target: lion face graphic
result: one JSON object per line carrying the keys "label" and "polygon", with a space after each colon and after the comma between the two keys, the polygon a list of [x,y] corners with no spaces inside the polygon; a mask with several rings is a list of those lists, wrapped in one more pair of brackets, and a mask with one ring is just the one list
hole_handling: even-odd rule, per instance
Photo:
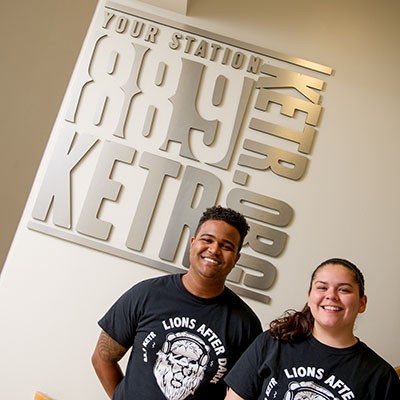
{"label": "lion face graphic", "polygon": [[210,347],[199,337],[188,332],[169,333],[161,349],[157,353],[158,357],[153,370],[157,383],[164,395],[169,400],[182,400],[194,392],[204,377],[204,372],[208,364]]}
{"label": "lion face graphic", "polygon": [[331,392],[324,388],[318,385],[313,382],[290,382],[288,389],[284,396],[284,400],[339,400]]}

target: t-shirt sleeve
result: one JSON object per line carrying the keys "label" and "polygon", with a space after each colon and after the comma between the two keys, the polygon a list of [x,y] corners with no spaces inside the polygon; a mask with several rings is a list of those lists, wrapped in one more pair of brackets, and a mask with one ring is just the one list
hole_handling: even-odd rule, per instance
{"label": "t-shirt sleeve", "polygon": [[397,374],[392,367],[388,372],[383,378],[379,384],[381,386],[377,388],[377,393],[379,393],[382,400],[400,399],[400,380]]}
{"label": "t-shirt sleeve", "polygon": [[134,287],[126,292],[116,301],[102,318],[98,322],[99,326],[112,338],[125,348],[130,348],[133,344],[136,332],[137,322],[138,316],[137,312],[138,306],[138,289]]}
{"label": "t-shirt sleeve", "polygon": [[264,332],[255,339],[254,341],[242,355],[233,367],[225,379],[226,384],[245,400],[250,400],[258,397],[262,389],[263,380],[260,374],[261,367],[263,362],[263,355],[265,350],[265,337],[267,333]]}
{"label": "t-shirt sleeve", "polygon": [[253,323],[252,332],[252,336],[251,341],[252,341],[257,337],[263,332],[261,323],[257,316],[256,315]]}

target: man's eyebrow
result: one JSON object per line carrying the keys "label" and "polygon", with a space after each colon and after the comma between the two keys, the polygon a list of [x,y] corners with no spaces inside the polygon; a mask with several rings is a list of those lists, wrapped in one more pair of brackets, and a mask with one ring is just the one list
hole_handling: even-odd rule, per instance
{"label": "man's eyebrow", "polygon": [[[229,244],[230,244],[235,250],[237,246],[232,242],[229,240],[225,239],[221,239],[221,241]],[[208,233],[204,233],[200,235],[200,237],[204,237],[205,236],[210,237],[216,239],[215,235],[213,235]]]}

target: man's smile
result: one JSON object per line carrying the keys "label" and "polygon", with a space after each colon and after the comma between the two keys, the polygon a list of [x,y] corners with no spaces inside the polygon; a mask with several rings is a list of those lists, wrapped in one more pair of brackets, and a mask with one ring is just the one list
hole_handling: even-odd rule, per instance
{"label": "man's smile", "polygon": [[215,265],[221,264],[220,263],[220,262],[214,259],[207,257],[203,257],[203,259],[207,262],[209,262]]}

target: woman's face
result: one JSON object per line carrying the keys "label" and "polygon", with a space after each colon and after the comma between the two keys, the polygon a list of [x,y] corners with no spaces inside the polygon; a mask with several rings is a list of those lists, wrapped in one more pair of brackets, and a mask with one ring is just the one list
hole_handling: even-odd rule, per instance
{"label": "woman's face", "polygon": [[328,264],[319,269],[315,275],[308,297],[308,305],[314,318],[314,327],[319,329],[332,332],[336,331],[343,333],[345,329],[347,333],[352,334],[355,320],[358,314],[364,312],[366,307],[366,296],[360,297],[359,290],[359,286],[356,282],[352,271],[344,266],[336,264]]}

